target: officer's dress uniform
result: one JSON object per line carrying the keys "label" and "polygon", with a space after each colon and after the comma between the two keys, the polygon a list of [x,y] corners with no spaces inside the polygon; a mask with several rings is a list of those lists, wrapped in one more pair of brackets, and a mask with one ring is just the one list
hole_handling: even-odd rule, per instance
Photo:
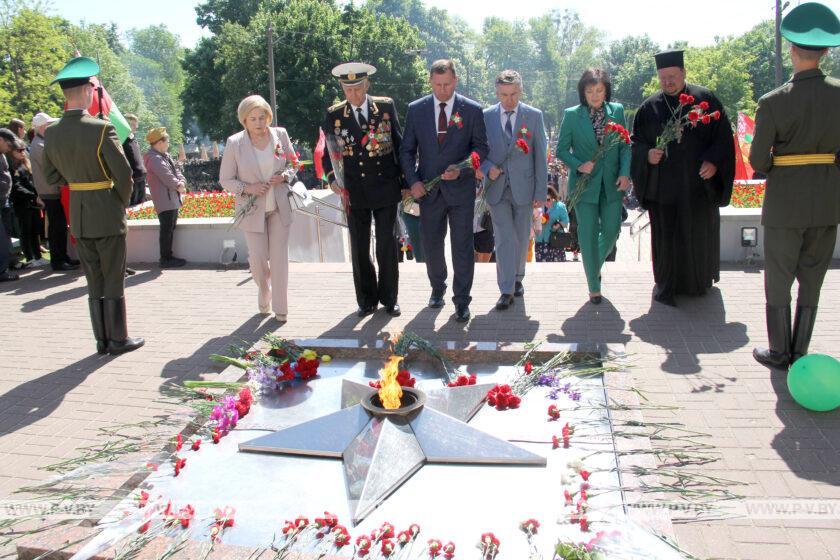
{"label": "officer's dress uniform", "polygon": [[[393,99],[367,95],[367,115],[360,126],[357,112],[346,100],[329,108],[324,126],[325,133],[334,135],[343,159],[344,181],[349,197],[348,222],[356,299],[361,312],[365,310],[372,311],[380,303],[390,310],[397,304],[398,288],[398,266],[399,250],[395,234],[396,216],[404,181],[397,159],[402,135]],[[370,236],[372,219],[375,225],[376,247],[376,259],[379,265],[379,280],[370,257]],[[332,166],[329,155],[325,153],[323,161],[325,171],[332,174]]]}
{"label": "officer's dress uniform", "polygon": [[[124,283],[126,264],[126,240],[127,228],[125,210],[133,189],[132,173],[113,125],[89,115],[86,110],[67,110],[60,120],[45,130],[44,172],[49,183],[66,182],[70,189],[71,232],[77,240],[77,248],[88,286],[91,321],[99,353],[118,354],[142,346],[144,340],[128,338],[124,292]],[[78,58],[71,60],[62,72],[77,64]],[[80,79],[80,75],[71,75],[69,79]],[[93,75],[89,67],[84,76]]]}
{"label": "officer's dress uniform", "polygon": [[[786,84],[760,98],[756,116],[755,133],[751,148],[750,161],[754,169],[767,174],[767,183],[761,221],[764,227],[766,316],[770,348],[754,350],[754,357],[763,364],[784,369],[807,352],[814,324],[822,284],[834,250],[840,214],[840,169],[836,163],[836,155],[840,150],[840,81],[826,76],[819,68],[797,72]],[[804,48],[821,48],[840,43],[840,21],[827,7],[815,3],[801,5],[788,14],[782,28],[787,39]],[[833,23],[835,34],[834,39],[790,33],[792,29],[812,26],[821,27]],[[791,332],[791,287],[795,278],[799,286],[794,324]]]}

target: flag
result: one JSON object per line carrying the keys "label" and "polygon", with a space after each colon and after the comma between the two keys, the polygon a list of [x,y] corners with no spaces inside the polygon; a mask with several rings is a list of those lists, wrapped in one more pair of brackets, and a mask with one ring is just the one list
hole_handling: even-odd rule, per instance
{"label": "flag", "polygon": [[751,180],[754,172],[753,168],[749,162],[749,158],[755,127],[754,121],[746,114],[738,112],[737,119],[737,129],[734,141],[735,142],[736,162],[736,171],[735,180]]}
{"label": "flag", "polygon": [[99,88],[99,82],[96,77],[92,77],[91,81],[94,85],[94,89],[93,100],[88,110],[91,115],[109,121],[114,127],[121,143],[127,139],[131,132],[130,126],[104,87]]}
{"label": "flag", "polygon": [[319,126],[319,137],[314,150],[313,157],[316,175],[321,180],[327,182],[323,167],[323,157],[325,149],[325,136],[323,131]]}

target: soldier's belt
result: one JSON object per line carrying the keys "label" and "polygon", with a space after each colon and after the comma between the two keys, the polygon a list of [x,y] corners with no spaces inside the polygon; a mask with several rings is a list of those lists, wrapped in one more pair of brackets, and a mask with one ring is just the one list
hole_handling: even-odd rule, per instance
{"label": "soldier's belt", "polygon": [[836,154],[802,154],[798,155],[793,155],[773,156],[773,166],[798,166],[817,165],[834,164],[836,160]]}
{"label": "soldier's belt", "polygon": [[109,189],[112,187],[112,183],[109,179],[105,181],[94,182],[84,183],[69,183],[69,187],[71,191],[81,191],[100,190]]}

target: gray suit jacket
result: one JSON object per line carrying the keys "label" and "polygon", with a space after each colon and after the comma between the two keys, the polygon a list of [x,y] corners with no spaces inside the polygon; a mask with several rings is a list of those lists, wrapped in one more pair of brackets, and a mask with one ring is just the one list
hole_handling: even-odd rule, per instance
{"label": "gray suit jacket", "polygon": [[[498,103],[484,111],[484,117],[490,151],[480,167],[486,176],[493,165],[503,169],[504,173],[492,182],[487,176],[485,182],[488,203],[492,205],[500,202],[507,181],[509,181],[514,201],[518,205],[529,205],[534,201],[546,199],[547,189],[547,142],[542,111],[520,102],[513,128],[514,136],[509,142],[501,125],[502,106]],[[526,140],[530,151],[526,154],[515,145],[518,138]]]}

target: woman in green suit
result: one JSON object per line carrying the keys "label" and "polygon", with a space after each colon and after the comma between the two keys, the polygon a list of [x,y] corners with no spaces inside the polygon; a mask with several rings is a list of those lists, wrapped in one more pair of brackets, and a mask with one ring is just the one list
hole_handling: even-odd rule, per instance
{"label": "woman in green suit", "polygon": [[606,71],[590,67],[583,74],[578,84],[580,105],[566,109],[561,126],[556,156],[569,166],[568,192],[571,197],[582,174],[592,175],[574,209],[578,224],[578,238],[588,285],[590,301],[594,304],[601,303],[600,271],[606,258],[614,247],[620,232],[622,200],[625,192],[628,188],[631,156],[630,146],[622,142],[614,146],[594,165],[593,160],[600,144],[604,141],[606,123],[612,122],[625,126],[624,110],[621,104],[609,102],[611,95],[611,82]]}

